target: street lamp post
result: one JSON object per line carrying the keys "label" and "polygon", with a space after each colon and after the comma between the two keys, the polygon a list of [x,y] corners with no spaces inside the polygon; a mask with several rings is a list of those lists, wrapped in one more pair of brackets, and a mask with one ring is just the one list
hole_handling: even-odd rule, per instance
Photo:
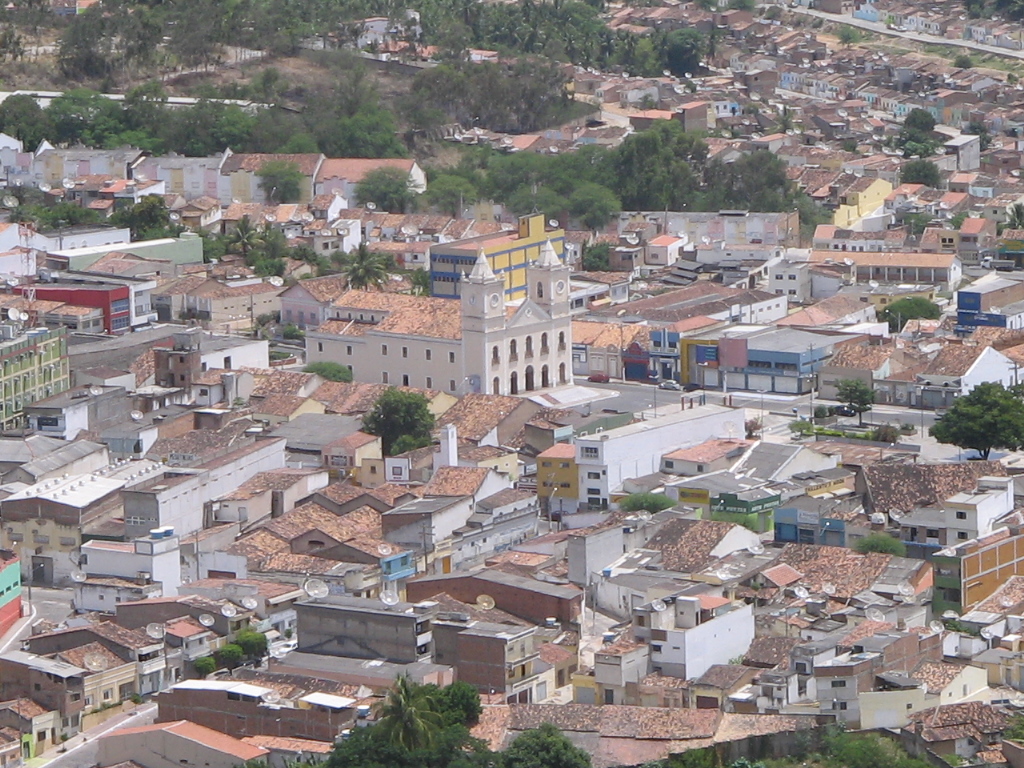
{"label": "street lamp post", "polygon": [[764,432],[764,396],[767,390],[763,389],[759,389],[758,392],[760,396],[760,409],[759,415],[760,431],[760,439],[763,440]]}

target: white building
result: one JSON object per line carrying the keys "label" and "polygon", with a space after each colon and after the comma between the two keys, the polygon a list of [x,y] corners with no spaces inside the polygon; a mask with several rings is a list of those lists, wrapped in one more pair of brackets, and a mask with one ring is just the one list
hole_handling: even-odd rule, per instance
{"label": "white building", "polygon": [[308,362],[331,361],[350,366],[355,381],[444,390],[453,393],[519,394],[571,382],[571,325],[569,299],[569,268],[560,261],[550,243],[545,243],[536,262],[527,267],[529,297],[507,305],[504,299],[506,282],[492,271],[482,253],[461,287],[461,300],[420,297],[367,291],[349,291],[334,302],[330,320],[305,335]]}
{"label": "white building", "polygon": [[208,467],[175,469],[169,468],[141,484],[123,492],[125,529],[128,536],[145,535],[155,528],[172,528],[180,535],[184,536],[203,529],[210,521],[207,509],[213,500],[226,494],[259,473],[285,467],[285,442],[283,438],[258,441],[219,458]]}
{"label": "white building", "polygon": [[79,611],[113,612],[118,603],[156,597],[170,597],[177,596],[181,581],[179,540],[171,529],[154,529],[148,536],[128,542],[93,540],[82,544],[79,562],[80,574],[72,574],[75,585],[74,607]]}
{"label": "white building", "polygon": [[713,438],[739,437],[744,434],[744,410],[708,404],[649,420],[631,424],[597,434],[576,438],[576,462],[579,469],[580,500],[594,507],[607,507],[611,495],[620,489],[624,480],[660,472],[662,455],[677,449],[693,446]]}
{"label": "white building", "polygon": [[[649,643],[651,665],[654,670],[668,676],[689,679],[701,676],[713,665],[730,663],[732,659],[743,656],[748,650],[755,634],[753,605],[744,603],[736,603],[724,597],[711,594],[669,596],[636,608],[633,615],[633,630],[635,638]],[[668,609],[656,610],[653,606],[660,608],[663,603]]]}

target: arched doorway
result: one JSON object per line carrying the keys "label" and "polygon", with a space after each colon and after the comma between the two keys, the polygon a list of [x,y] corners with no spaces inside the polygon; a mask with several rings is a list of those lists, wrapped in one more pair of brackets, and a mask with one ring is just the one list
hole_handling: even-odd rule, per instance
{"label": "arched doorway", "polygon": [[513,371],[510,376],[510,382],[509,395],[518,395],[518,372]]}
{"label": "arched doorway", "polygon": [[496,376],[493,380],[492,394],[500,394],[500,378]]}
{"label": "arched doorway", "polygon": [[525,372],[525,391],[531,391],[535,389],[535,378],[533,366],[527,366]]}
{"label": "arched doorway", "polygon": [[548,365],[543,365],[541,371],[541,387],[546,389],[551,386],[549,373],[549,369]]}
{"label": "arched doorway", "polygon": [[564,362],[559,365],[559,383],[563,384],[567,382],[566,375],[566,366]]}

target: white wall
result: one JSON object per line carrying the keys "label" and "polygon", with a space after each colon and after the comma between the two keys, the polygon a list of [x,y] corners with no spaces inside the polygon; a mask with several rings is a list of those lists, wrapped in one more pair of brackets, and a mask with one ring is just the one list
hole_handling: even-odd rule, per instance
{"label": "white wall", "polygon": [[1015,372],[1013,362],[1000,352],[991,347],[987,347],[979,356],[973,365],[961,379],[961,395],[969,394],[978,384],[989,382],[999,382],[1005,386],[1009,386],[1015,383]]}
{"label": "white wall", "polygon": [[[744,410],[707,405],[578,439],[576,445],[576,461],[579,467],[580,501],[586,501],[589,495],[587,488],[600,488],[602,499],[620,488],[624,480],[660,471],[661,456],[671,451],[699,444],[709,439],[744,434]],[[588,478],[588,472],[600,471],[603,475],[597,479]],[[597,458],[589,456],[588,449],[597,448]]]}
{"label": "white wall", "polygon": [[660,653],[652,651],[652,664],[661,665],[665,673],[671,673],[670,666],[689,679],[701,676],[714,664],[726,664],[747,652],[754,637],[754,624],[753,609],[750,604],[743,604],[732,611],[689,629],[668,629],[666,640],[660,642],[662,649]]}
{"label": "white wall", "polygon": [[243,367],[269,368],[269,342],[265,340],[253,340],[243,345],[235,346],[229,349],[201,353],[201,363],[205,364],[206,368],[226,368],[225,358],[230,358],[231,368],[236,369]]}

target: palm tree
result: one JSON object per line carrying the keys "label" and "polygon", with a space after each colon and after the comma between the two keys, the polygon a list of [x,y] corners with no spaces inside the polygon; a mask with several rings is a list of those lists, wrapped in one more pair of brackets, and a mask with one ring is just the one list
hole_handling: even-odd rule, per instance
{"label": "palm tree", "polygon": [[435,733],[442,724],[442,718],[437,709],[437,703],[432,689],[413,682],[406,674],[397,678],[394,686],[389,691],[385,700],[378,705],[378,720],[377,725],[393,743],[411,751],[429,746],[432,742]]}
{"label": "palm tree", "polygon": [[235,231],[228,237],[228,249],[232,251],[239,251],[247,262],[249,253],[263,243],[263,237],[257,228],[252,225],[248,216],[243,216],[236,227]]}
{"label": "palm tree", "polygon": [[1014,230],[1024,229],[1024,204],[1020,203],[1014,203],[1009,208],[1008,214],[1008,219],[1006,223],[1006,229],[1016,229]]}
{"label": "palm tree", "polygon": [[382,254],[370,251],[365,243],[361,243],[355,251],[343,257],[341,261],[341,272],[347,279],[350,288],[362,290],[372,287],[377,288],[383,287],[388,278],[388,264],[386,259]]}

